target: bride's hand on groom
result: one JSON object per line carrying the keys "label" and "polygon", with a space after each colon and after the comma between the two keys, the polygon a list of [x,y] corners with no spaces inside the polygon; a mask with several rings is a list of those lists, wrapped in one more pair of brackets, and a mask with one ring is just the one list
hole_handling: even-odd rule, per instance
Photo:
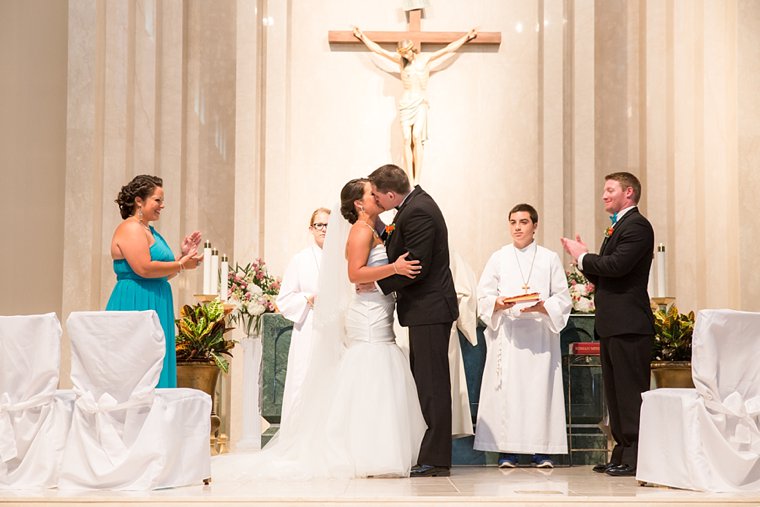
{"label": "bride's hand on groom", "polygon": [[406,252],[394,261],[393,266],[396,274],[405,276],[413,279],[420,273],[421,269],[420,260],[412,260],[408,259],[409,252]]}

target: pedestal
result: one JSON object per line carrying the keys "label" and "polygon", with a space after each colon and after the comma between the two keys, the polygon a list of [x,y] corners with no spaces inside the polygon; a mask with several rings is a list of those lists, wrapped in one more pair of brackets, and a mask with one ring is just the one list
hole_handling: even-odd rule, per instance
{"label": "pedestal", "polygon": [[251,451],[261,449],[261,403],[260,388],[262,349],[262,340],[257,336],[251,336],[240,340],[243,349],[242,422],[241,438],[234,447],[238,451]]}

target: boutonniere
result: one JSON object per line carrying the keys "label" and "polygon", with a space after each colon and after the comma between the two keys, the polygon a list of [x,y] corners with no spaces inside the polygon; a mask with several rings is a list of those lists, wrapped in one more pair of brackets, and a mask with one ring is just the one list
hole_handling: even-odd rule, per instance
{"label": "boutonniere", "polygon": [[613,234],[614,230],[614,226],[610,226],[605,230],[604,235],[605,236],[603,237],[608,238]]}
{"label": "boutonniere", "polygon": [[389,239],[391,235],[395,230],[395,223],[391,223],[390,225],[386,225],[385,230],[387,239],[388,237]]}

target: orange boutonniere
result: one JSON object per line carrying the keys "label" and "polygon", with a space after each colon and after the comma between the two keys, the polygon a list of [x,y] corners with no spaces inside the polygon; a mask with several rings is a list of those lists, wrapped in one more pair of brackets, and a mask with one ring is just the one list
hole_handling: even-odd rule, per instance
{"label": "orange boutonniere", "polygon": [[395,223],[391,223],[390,225],[386,225],[385,230],[387,237],[391,237],[390,236],[395,230]]}
{"label": "orange boutonniere", "polygon": [[604,235],[605,236],[603,237],[608,238],[613,234],[614,230],[614,226],[610,226],[605,230]]}

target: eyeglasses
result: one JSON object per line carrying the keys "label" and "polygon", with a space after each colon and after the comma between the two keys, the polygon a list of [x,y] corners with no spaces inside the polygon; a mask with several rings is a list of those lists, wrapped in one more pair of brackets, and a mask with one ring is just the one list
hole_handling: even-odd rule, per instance
{"label": "eyeglasses", "polygon": [[326,230],[328,224],[326,223],[321,223],[317,222],[319,223],[314,223],[312,226],[312,228],[320,230]]}

